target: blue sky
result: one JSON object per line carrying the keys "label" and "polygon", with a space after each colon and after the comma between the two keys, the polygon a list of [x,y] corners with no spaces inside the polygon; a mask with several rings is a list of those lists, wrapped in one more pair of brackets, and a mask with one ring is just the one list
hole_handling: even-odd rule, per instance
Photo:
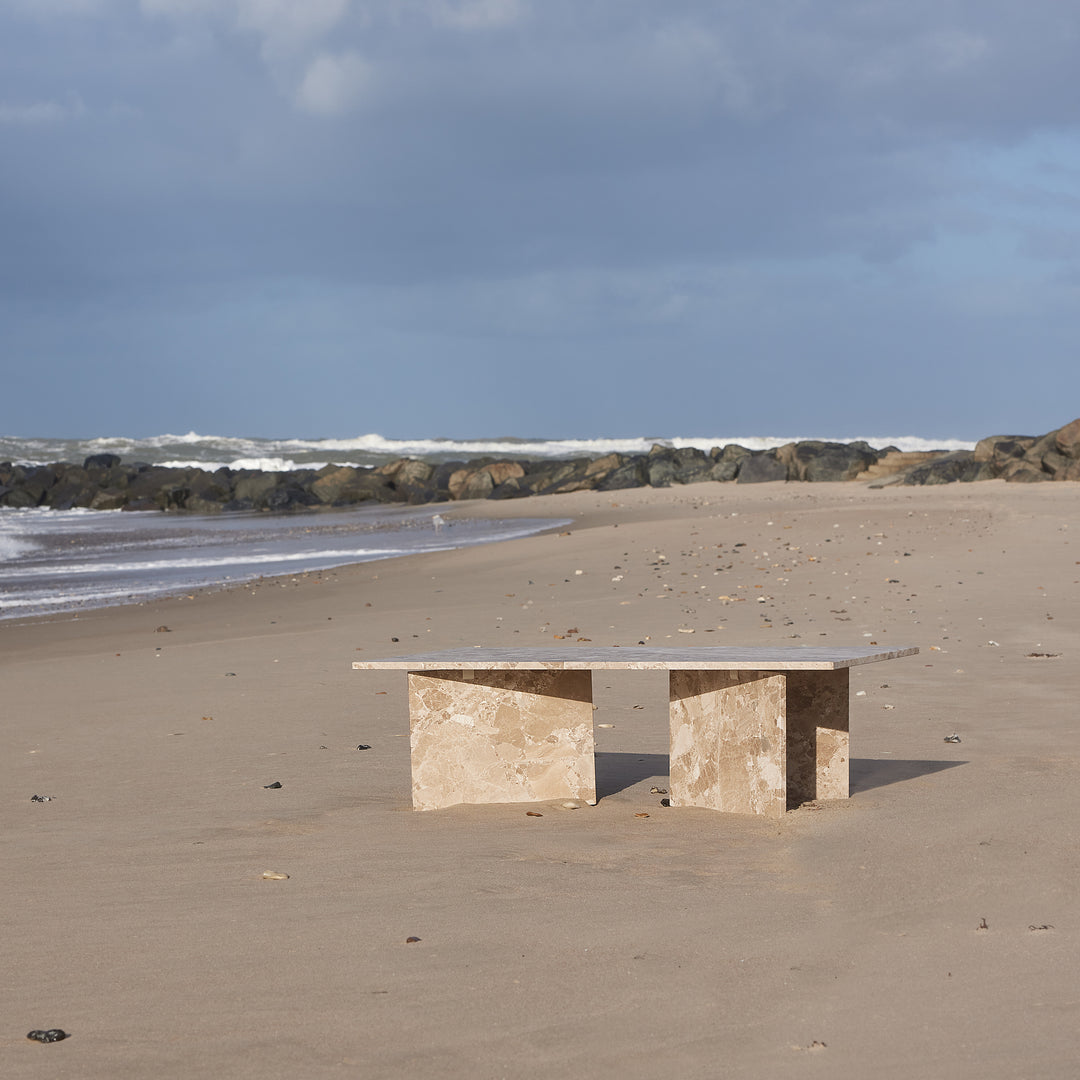
{"label": "blue sky", "polygon": [[431,0],[0,0],[0,432],[77,437],[188,431],[269,436],[616,436],[709,433],[960,437],[1048,431],[1080,413],[1080,1],[1058,0]]}

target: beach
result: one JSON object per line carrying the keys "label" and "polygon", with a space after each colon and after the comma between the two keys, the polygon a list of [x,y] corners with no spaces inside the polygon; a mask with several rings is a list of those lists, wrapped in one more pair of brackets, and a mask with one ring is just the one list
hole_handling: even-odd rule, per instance
{"label": "beach", "polygon": [[[1080,809],[1076,656],[1080,650],[1080,502],[1073,484],[988,482],[872,490],[859,483],[701,484],[454,504],[455,516],[570,519],[571,524],[505,542],[274,578],[133,605],[0,623],[5,932],[0,939],[0,1073],[13,1078],[511,1077],[1040,1077],[1075,1072],[1078,841]],[[465,806],[423,813],[411,810],[405,673],[352,671],[352,660],[471,645],[640,644],[918,646],[921,654],[852,671],[851,799],[805,805],[775,820],[660,805],[667,778],[667,686],[654,672],[595,675],[598,804],[571,810],[556,804]],[[56,1027],[71,1035],[55,1045],[27,1041],[26,1031]]]}

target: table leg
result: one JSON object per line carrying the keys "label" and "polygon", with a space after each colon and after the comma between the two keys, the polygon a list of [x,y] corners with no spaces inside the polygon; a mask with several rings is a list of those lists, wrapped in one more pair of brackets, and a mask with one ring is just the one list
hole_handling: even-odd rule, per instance
{"label": "table leg", "polygon": [[787,779],[789,800],[796,805],[811,800],[848,798],[849,792],[849,669],[826,671],[793,671],[787,673]]}
{"label": "table leg", "polygon": [[596,803],[591,671],[474,671],[449,670],[408,673],[414,809],[429,810],[461,803],[494,803],[573,799]]}
{"label": "table leg", "polygon": [[670,800],[672,806],[697,806],[729,812],[783,815],[787,805],[786,760],[786,683],[784,674],[756,671],[677,671],[670,671]]}

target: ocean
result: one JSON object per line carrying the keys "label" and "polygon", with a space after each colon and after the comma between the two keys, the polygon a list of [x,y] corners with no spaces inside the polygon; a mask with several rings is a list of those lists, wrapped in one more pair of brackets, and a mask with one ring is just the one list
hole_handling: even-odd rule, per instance
{"label": "ocean", "polygon": [[[561,519],[499,519],[494,505],[492,519],[455,519],[452,505],[434,508],[381,506],[318,513],[189,515],[140,512],[0,508],[0,619],[59,613],[187,593],[197,588],[231,586],[262,576],[299,573],[417,553],[502,541],[570,523]],[[653,444],[705,449],[734,442],[757,451],[812,437],[838,442],[855,442],[857,437],[796,436],[545,439],[505,438],[482,440],[419,439],[395,440],[372,434],[351,439],[278,439],[188,434],[142,438],[112,437],[76,439],[0,436],[0,460],[32,465],[64,461],[80,463],[91,454],[115,453],[126,463],[142,462],[173,467],[253,469],[279,471],[336,464],[374,467],[405,456],[440,462],[480,457],[537,458],[599,457],[614,452],[646,454]],[[908,451],[971,449],[975,444],[964,440],[891,437],[858,437],[879,449],[890,445]]]}
{"label": "ocean", "polygon": [[557,439],[502,438],[465,440],[436,438],[404,440],[373,434],[350,438],[282,439],[202,435],[192,432],[185,435],[167,434],[138,439],[119,436],[75,439],[0,436],[0,460],[38,465],[62,461],[81,463],[89,454],[116,453],[126,463],[142,462],[169,467],[198,467],[212,471],[219,467],[273,471],[323,467],[328,464],[376,467],[406,456],[437,463],[487,456],[506,458],[553,458],[598,457],[614,452],[629,454],[646,453],[657,443],[675,448],[696,447],[706,450],[733,442],[755,451],[813,438],[836,442],[864,441],[876,448],[893,446],[905,451],[973,449],[974,442],[949,438],[937,439],[909,436],[732,436]]}

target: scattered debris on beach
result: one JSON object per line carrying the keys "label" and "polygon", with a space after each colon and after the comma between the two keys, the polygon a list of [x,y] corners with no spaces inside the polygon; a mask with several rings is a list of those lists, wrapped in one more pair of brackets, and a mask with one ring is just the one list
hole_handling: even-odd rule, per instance
{"label": "scattered debris on beach", "polygon": [[41,795],[35,794],[31,796],[30,801],[41,803],[51,801],[56,797],[49,795]]}
{"label": "scattered debris on beach", "polygon": [[61,1041],[69,1037],[69,1034],[61,1029],[50,1029],[46,1030],[32,1030],[26,1035],[27,1039],[43,1043],[51,1043]]}
{"label": "scattered debris on beach", "polygon": [[264,785],[264,789],[280,789],[284,786],[278,781],[276,781],[267,785]]}

